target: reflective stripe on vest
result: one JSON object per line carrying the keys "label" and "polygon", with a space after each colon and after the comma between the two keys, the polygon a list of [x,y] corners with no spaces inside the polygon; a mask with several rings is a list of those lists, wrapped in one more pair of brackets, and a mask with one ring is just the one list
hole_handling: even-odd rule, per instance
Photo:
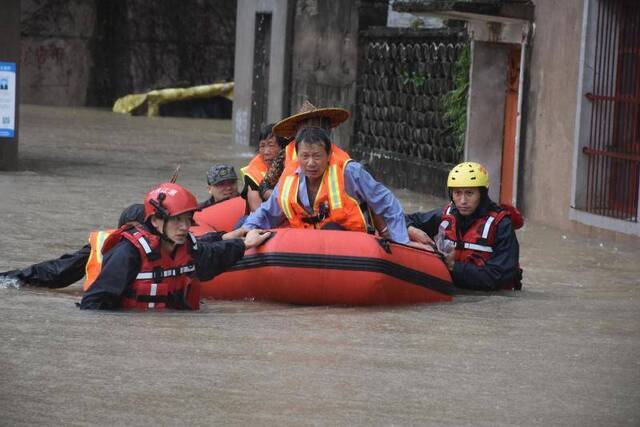
{"label": "reflective stripe on vest", "polygon": [[[297,181],[295,176],[286,176],[284,183],[283,188],[280,195],[280,203],[283,211],[287,219],[291,219],[293,215],[290,208],[289,201],[289,195],[292,189],[292,184]],[[292,190],[296,193],[294,194],[297,199],[297,193],[298,187],[296,184],[296,188]]]}
{"label": "reflective stripe on vest", "polygon": [[493,252],[492,248],[489,246],[470,243],[465,242],[464,244],[464,248],[467,249],[491,253]]}
{"label": "reflective stripe on vest", "polygon": [[487,239],[490,231],[491,224],[494,222],[495,218],[496,217],[490,216],[487,220],[485,224],[483,229],[482,236],[483,239]]}
{"label": "reflective stripe on vest", "polygon": [[102,248],[106,239],[112,232],[113,231],[98,231],[97,233],[95,245],[96,249],[96,259],[101,265],[103,259]]}
{"label": "reflective stripe on vest", "polygon": [[342,200],[339,188],[338,171],[338,165],[333,164],[329,168],[329,175],[328,180],[329,184],[328,188],[329,192],[329,200],[331,209],[338,209],[343,207]]}
{"label": "reflective stripe on vest", "polygon": [[[157,295],[157,284],[152,282],[149,295],[152,296],[152,297]],[[149,302],[148,305],[149,308],[155,308],[155,302]]]}
{"label": "reflective stripe on vest", "polygon": [[[153,252],[152,251],[152,250],[149,243],[145,237],[143,236],[141,236],[137,238],[138,241],[144,250],[147,255],[148,255]],[[139,233],[134,233],[137,234]]]}

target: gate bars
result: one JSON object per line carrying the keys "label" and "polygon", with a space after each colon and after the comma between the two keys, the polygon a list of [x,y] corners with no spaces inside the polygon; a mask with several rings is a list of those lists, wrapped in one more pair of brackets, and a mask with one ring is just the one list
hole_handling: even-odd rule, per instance
{"label": "gate bars", "polygon": [[586,210],[592,213],[634,222],[638,222],[638,198],[640,173],[640,0],[600,0],[598,6],[593,93],[587,93],[586,97],[592,104],[589,141],[582,151],[588,158]]}

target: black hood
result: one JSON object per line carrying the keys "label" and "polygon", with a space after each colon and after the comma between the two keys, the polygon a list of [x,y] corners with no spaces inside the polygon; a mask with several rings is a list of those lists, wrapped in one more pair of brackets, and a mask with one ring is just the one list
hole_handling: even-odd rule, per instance
{"label": "black hood", "polygon": [[119,218],[118,224],[118,228],[129,222],[136,221],[141,224],[145,223],[144,222],[144,204],[133,204],[123,210]]}

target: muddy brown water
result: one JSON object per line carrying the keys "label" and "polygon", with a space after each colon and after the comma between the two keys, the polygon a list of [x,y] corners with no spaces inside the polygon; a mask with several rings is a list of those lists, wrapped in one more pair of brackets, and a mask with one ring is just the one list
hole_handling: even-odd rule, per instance
{"label": "muddy brown water", "polygon": [[[73,305],[80,297],[80,284],[58,291],[38,289],[0,289],[0,425],[430,425],[441,426],[552,425],[640,425],[640,253],[634,242],[624,244],[589,239],[530,222],[519,234],[525,277],[522,293],[460,294],[453,303],[389,308],[304,307],[254,302],[207,302],[198,313],[167,312],[160,314],[82,312]],[[0,173],[0,270],[25,266],[81,247],[90,230],[114,225],[123,206],[139,201],[152,185],[169,177],[178,160],[182,165],[180,181],[204,199],[206,168],[219,160],[241,166],[252,156],[251,149],[231,145],[229,121],[126,117],[99,110],[22,106],[19,171]],[[408,212],[439,206],[443,201],[397,190]]]}

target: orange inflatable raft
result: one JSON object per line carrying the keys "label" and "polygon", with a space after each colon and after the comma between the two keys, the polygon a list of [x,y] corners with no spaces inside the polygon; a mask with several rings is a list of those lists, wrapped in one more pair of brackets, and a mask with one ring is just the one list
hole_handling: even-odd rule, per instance
{"label": "orange inflatable raft", "polygon": [[250,299],[308,305],[394,305],[451,301],[452,286],[450,274],[439,257],[432,253],[405,246],[387,242],[369,234],[359,232],[284,228],[275,230],[274,236],[258,248],[248,250],[243,258],[230,270],[203,284],[202,297],[224,300],[239,300]]}
{"label": "orange inflatable raft", "polygon": [[246,201],[241,197],[236,197],[231,199],[215,204],[195,213],[194,220],[198,225],[194,226],[191,230],[194,234],[199,235],[213,231],[232,231],[234,226],[241,216],[246,214]]}

